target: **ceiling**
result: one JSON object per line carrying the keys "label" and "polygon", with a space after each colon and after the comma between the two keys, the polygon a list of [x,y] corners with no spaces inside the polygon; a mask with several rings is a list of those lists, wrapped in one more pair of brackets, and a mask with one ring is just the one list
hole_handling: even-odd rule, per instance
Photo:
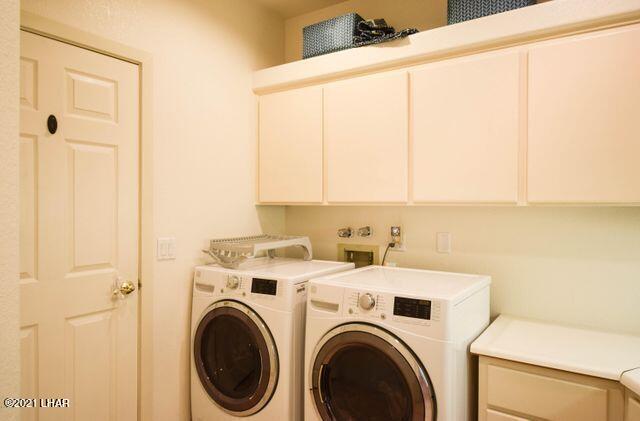
{"label": "ceiling", "polygon": [[287,18],[303,14],[346,1],[344,0],[254,0],[275,11],[285,18]]}

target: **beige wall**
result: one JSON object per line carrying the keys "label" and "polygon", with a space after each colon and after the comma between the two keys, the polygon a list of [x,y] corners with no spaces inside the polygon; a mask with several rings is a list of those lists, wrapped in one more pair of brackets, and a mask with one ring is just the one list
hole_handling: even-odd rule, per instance
{"label": "beige wall", "polygon": [[[20,396],[20,362],[18,328],[18,307],[19,303],[18,276],[18,128],[18,50],[20,45],[18,36],[19,14],[19,2],[12,0],[0,2],[0,219],[0,398]],[[14,409],[8,409],[0,404],[0,420],[18,420],[19,412]]]}
{"label": "beige wall", "polygon": [[383,18],[398,30],[410,27],[414,27],[420,30],[424,30],[445,25],[447,21],[447,0],[350,0],[302,15],[290,18],[285,21],[285,62],[291,62],[302,58],[302,30],[305,26],[348,13],[355,12],[366,19],[375,18]]}
{"label": "beige wall", "polygon": [[[613,208],[535,207],[520,208],[473,207],[286,207],[287,234],[307,234],[311,237],[315,258],[336,259],[337,228],[348,226],[355,228],[369,224],[374,227],[374,237],[369,240],[353,239],[348,242],[387,244],[389,226],[400,224],[405,232],[406,252],[389,253],[388,260],[402,266],[487,274],[493,277],[491,300],[492,316],[502,313],[605,329],[640,334],[640,208]],[[436,232],[452,232],[453,251],[450,255],[436,253]]]}
{"label": "beige wall", "polygon": [[[8,0],[0,2],[0,217],[0,398],[20,396],[20,371],[18,326],[19,310],[18,265],[18,162],[18,109],[19,39],[18,35],[19,19],[19,0]],[[8,409],[0,404],[0,419],[9,421],[19,419],[19,412],[14,409]]]}
{"label": "beige wall", "polygon": [[153,271],[156,275],[154,280],[153,385],[143,384],[143,388],[153,387],[153,414],[145,413],[147,420],[187,421],[189,415],[189,328],[192,267],[202,262],[200,250],[211,237],[252,234],[270,228],[271,224],[283,226],[283,208],[257,210],[254,205],[255,183],[255,140],[256,102],[251,90],[252,70],[282,63],[283,56],[283,20],[249,0],[56,0],[22,0],[23,9],[153,54],[154,65],[153,96],[154,128],[154,223],[156,236],[175,236],[177,240],[177,260],[155,262]]}

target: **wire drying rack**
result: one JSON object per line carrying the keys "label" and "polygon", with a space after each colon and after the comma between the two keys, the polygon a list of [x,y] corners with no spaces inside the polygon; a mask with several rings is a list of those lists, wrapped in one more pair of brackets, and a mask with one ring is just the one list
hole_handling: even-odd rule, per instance
{"label": "wire drying rack", "polygon": [[275,250],[290,247],[300,247],[303,251],[303,256],[304,260],[312,260],[312,248],[308,237],[304,236],[288,236],[263,234],[265,235],[218,239],[210,240],[209,248],[202,251],[211,257],[220,265],[226,268],[236,268],[243,262],[248,259],[256,257],[262,252],[266,252],[269,257],[275,257]]}

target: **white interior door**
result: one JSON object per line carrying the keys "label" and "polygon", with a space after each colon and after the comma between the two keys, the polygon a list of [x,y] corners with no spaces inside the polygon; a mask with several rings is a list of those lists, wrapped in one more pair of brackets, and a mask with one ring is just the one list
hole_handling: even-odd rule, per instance
{"label": "white interior door", "polygon": [[[22,397],[69,398],[71,407],[65,409],[43,408],[24,410],[23,420],[135,420],[137,416],[137,359],[138,291],[116,297],[112,294],[116,280],[138,283],[138,97],[138,69],[136,65],[23,31],[21,38],[21,121],[20,129],[21,257]],[[59,125],[54,135],[49,132],[47,119],[54,114]]]}

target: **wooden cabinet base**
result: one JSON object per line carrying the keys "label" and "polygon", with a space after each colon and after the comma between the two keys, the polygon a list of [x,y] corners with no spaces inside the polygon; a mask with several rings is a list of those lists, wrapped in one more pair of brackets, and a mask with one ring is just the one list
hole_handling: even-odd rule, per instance
{"label": "wooden cabinet base", "polygon": [[625,420],[626,421],[640,421],[640,396],[628,390],[627,389],[626,394]]}
{"label": "wooden cabinet base", "polygon": [[619,421],[623,419],[624,409],[624,388],[619,382],[499,359],[481,356],[479,367],[479,420],[484,421],[529,420],[572,421]]}

